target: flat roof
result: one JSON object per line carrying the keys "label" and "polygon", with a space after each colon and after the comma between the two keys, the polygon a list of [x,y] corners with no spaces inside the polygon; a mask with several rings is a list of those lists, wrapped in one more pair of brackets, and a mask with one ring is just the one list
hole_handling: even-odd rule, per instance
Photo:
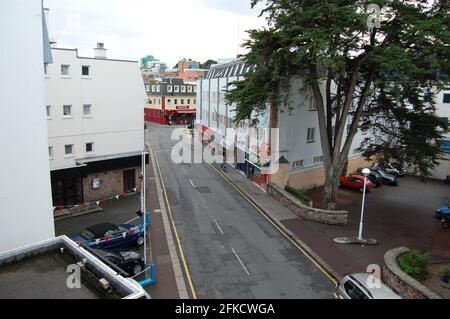
{"label": "flat roof", "polygon": [[[5,299],[112,299],[125,298],[130,299],[151,298],[135,280],[124,277],[116,271],[108,266],[90,252],[63,235],[47,240],[12,250],[0,253],[0,298]],[[110,286],[105,289],[102,283],[106,282]],[[78,273],[79,281],[75,280]]]}

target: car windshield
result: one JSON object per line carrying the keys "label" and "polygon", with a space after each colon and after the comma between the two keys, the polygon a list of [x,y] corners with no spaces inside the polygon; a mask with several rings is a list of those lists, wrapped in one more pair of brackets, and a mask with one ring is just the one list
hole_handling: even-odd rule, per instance
{"label": "car windshield", "polygon": [[85,230],[80,233],[80,236],[87,240],[91,240],[95,238],[95,235],[91,232],[89,230]]}

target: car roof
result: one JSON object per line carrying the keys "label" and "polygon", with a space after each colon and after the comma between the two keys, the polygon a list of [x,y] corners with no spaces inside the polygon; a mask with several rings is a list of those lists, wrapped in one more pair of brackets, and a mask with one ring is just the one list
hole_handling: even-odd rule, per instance
{"label": "car roof", "polygon": [[[401,299],[401,297],[397,294],[390,288],[382,282],[377,276],[370,273],[356,273],[348,276],[355,280],[367,290],[371,294],[374,299]],[[371,287],[367,284],[368,280],[372,281],[375,280],[377,285],[375,287]],[[374,276],[373,277],[369,279],[370,276]]]}
{"label": "car roof", "polygon": [[103,236],[106,232],[117,228],[117,225],[116,225],[112,223],[101,223],[88,227],[87,229],[95,235],[98,236]]}

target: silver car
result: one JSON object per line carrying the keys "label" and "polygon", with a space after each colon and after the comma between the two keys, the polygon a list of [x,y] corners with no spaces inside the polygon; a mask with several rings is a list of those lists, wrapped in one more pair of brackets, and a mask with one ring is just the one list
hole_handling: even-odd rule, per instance
{"label": "silver car", "polygon": [[378,277],[370,273],[357,273],[349,275],[342,278],[337,285],[334,295],[334,299],[402,299],[394,291],[384,284],[381,281]]}

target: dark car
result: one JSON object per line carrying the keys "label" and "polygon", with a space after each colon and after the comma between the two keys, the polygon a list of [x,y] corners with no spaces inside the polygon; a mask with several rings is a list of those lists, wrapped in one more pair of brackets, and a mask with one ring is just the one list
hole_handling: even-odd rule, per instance
{"label": "dark car", "polygon": [[389,174],[393,175],[397,177],[401,177],[405,175],[405,171],[403,168],[399,169],[393,164],[392,164],[388,162],[380,162],[375,165],[374,168],[381,169],[388,174]]}
{"label": "dark car", "polygon": [[100,223],[87,228],[78,235],[72,238],[74,241],[92,248],[111,248],[124,247],[134,245],[142,246],[144,243],[144,227],[142,223],[136,226],[129,224],[124,224],[118,225],[111,223]]}
{"label": "dark car", "polygon": [[443,206],[436,209],[435,213],[436,217],[441,218],[450,217],[450,202],[447,206]]}
{"label": "dark car", "polygon": [[[382,178],[380,174],[378,172],[371,170],[369,175],[367,177],[375,186],[376,187],[380,187],[382,184]],[[357,171],[358,174],[361,175],[362,175],[362,168],[359,168]]]}
{"label": "dark car", "polygon": [[128,274],[128,276],[139,275],[145,268],[145,263],[143,257],[139,253],[124,249],[117,249],[108,250],[96,249],[91,250],[98,256],[112,263]]}
{"label": "dark car", "polygon": [[380,176],[381,176],[383,184],[393,185],[394,186],[398,185],[398,177],[395,175],[389,174],[385,171],[383,169],[377,168],[372,168],[369,170],[377,172]]}

